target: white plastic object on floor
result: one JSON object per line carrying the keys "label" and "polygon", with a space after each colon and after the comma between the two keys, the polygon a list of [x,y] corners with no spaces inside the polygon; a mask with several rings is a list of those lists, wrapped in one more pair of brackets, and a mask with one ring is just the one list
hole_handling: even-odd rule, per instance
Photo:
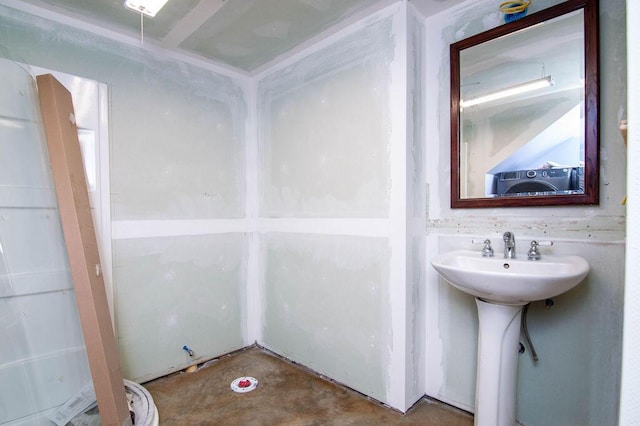
{"label": "white plastic object on floor", "polygon": [[134,382],[125,379],[124,381],[127,398],[131,403],[135,417],[135,426],[159,426],[159,417],[158,412],[152,397],[144,387]]}
{"label": "white plastic object on floor", "polygon": [[232,382],[230,386],[233,391],[239,393],[244,393],[249,392],[255,389],[258,384],[258,380],[253,377],[241,377],[236,379]]}
{"label": "white plastic object on floor", "polygon": [[[54,423],[59,426],[67,425],[76,426],[88,426],[101,424],[93,383],[89,382],[73,397],[54,412],[49,418]],[[124,379],[125,392],[129,408],[134,413],[136,426],[159,426],[159,417],[158,412],[152,397],[145,388],[134,382]]]}

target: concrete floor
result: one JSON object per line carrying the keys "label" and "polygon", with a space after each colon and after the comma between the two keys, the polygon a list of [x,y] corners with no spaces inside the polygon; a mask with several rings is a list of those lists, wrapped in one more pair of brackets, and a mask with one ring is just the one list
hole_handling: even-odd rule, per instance
{"label": "concrete floor", "polygon": [[[466,426],[473,424],[473,418],[470,414],[424,398],[404,414],[385,407],[352,390],[326,380],[259,347],[253,347],[221,358],[212,362],[192,373],[181,372],[145,383],[144,387],[150,392],[158,409],[161,426],[178,425],[287,425],[291,426],[318,425],[402,425]],[[256,389],[247,393],[235,393],[230,388],[231,381],[242,376],[253,376],[260,382]]]}

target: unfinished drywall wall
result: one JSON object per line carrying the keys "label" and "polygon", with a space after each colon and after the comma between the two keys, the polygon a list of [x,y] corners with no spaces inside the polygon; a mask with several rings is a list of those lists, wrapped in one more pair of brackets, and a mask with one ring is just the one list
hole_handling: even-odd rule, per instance
{"label": "unfinished drywall wall", "polygon": [[169,73],[150,78],[140,75],[149,83],[140,88],[140,80],[128,79],[122,82],[121,91],[112,90],[111,103],[120,106],[114,113],[113,121],[126,117],[121,126],[113,130],[113,140],[127,140],[124,144],[113,144],[112,186],[114,219],[119,220],[239,218],[244,214],[244,111],[234,110],[232,103],[241,101],[242,93],[235,93],[229,82],[208,85],[206,92],[227,92],[228,100],[211,99],[192,88],[176,87],[176,82],[189,76]]}
{"label": "unfinished drywall wall", "polygon": [[[334,232],[352,234],[342,218],[388,217],[390,183],[390,66],[394,53],[392,18],[388,16],[371,24],[357,27],[309,53],[302,58],[262,78],[258,86],[258,123],[260,162],[260,216],[285,218],[290,217],[324,218]],[[329,235],[311,224],[297,228],[299,233],[265,233],[261,239],[261,255],[264,267],[262,336],[266,347],[381,401],[389,401],[389,373],[393,342],[390,288],[390,243],[386,237],[372,237],[380,231],[365,223],[360,229],[364,236]],[[285,230],[287,219],[281,219]]]}
{"label": "unfinished drywall wall", "polygon": [[[247,345],[241,300],[245,298],[245,282],[239,263],[244,261],[245,203],[245,134],[248,113],[245,99],[246,81],[243,77],[211,67],[206,68],[174,59],[165,53],[122,38],[118,41],[64,24],[0,6],[0,56],[94,80],[108,85],[111,165],[111,194],[114,243],[113,256],[115,293],[132,295],[137,304],[155,279],[153,261],[168,265],[196,265],[191,272],[182,270],[171,297],[162,292],[161,304],[154,305],[156,312],[171,312],[182,294],[189,294],[196,309],[192,312],[180,304],[179,329],[191,332],[198,359],[211,358]],[[175,333],[171,338],[155,335],[160,345],[164,339],[171,348],[178,346],[178,353],[168,352],[147,363],[147,358],[156,347],[133,341],[150,330],[166,330],[171,335],[176,328],[168,328],[166,318],[137,309],[127,300],[116,300],[116,336],[120,344],[123,372],[131,379],[156,377],[195,362],[180,348],[186,343]],[[219,233],[223,245],[228,243],[233,271],[222,273],[224,285],[213,280],[205,281],[220,264],[200,265],[202,253],[219,253],[216,237]],[[179,251],[168,248],[164,238],[177,238]],[[226,326],[219,330],[203,328],[204,322],[212,327],[219,322]],[[199,289],[199,296],[192,296],[191,286]],[[165,255],[153,257],[162,248]],[[228,314],[236,322],[228,323]],[[204,245],[201,238],[212,240]],[[203,311],[209,311],[203,320]]]}
{"label": "unfinished drywall wall", "polygon": [[54,22],[3,7],[0,12],[2,22],[3,56],[24,62],[96,80],[109,85],[112,153],[113,220],[166,219],[196,219],[243,216],[244,208],[244,184],[243,145],[247,109],[242,88],[238,82],[224,75],[173,60],[134,46],[116,42]]}
{"label": "unfinished drywall wall", "polygon": [[335,380],[382,401],[387,398],[387,378],[384,373],[388,368],[391,349],[389,345],[392,332],[390,318],[389,291],[389,249],[387,239],[381,238],[287,234],[269,234],[263,241],[265,272],[264,296],[265,300],[264,325],[264,342],[283,355]]}
{"label": "unfinished drywall wall", "polygon": [[[576,289],[554,299],[555,307],[545,310],[543,301],[532,304],[528,325],[541,362],[533,365],[527,352],[520,358],[517,419],[526,425],[569,424],[600,425],[617,418],[620,371],[623,272],[624,268],[625,209],[621,202],[625,193],[625,148],[618,129],[618,121],[626,115],[624,0],[600,1],[600,82],[600,133],[601,173],[600,206],[485,209],[449,209],[449,43],[499,25],[501,17],[493,1],[470,1],[427,19],[426,124],[427,137],[427,181],[429,192],[427,250],[427,263],[440,253],[457,248],[481,249],[471,244],[472,239],[490,238],[498,254],[502,248],[501,234],[505,231],[515,232],[519,253],[524,253],[532,239],[553,240],[555,245],[542,253],[577,254],[588,260],[592,269],[587,279]],[[475,389],[475,363],[477,339],[477,317],[472,298],[452,288],[430,267],[426,296],[427,330],[426,334],[427,360],[426,388],[429,395],[466,409],[473,409]],[[533,2],[530,13],[560,2],[555,1]]]}
{"label": "unfinished drywall wall", "polygon": [[[407,2],[399,3],[344,30],[259,78],[255,95],[251,84],[178,62],[131,44],[125,45],[10,9],[2,17],[9,48],[5,53],[27,62],[108,83],[110,89],[113,226],[117,332],[125,375],[142,381],[194,363],[181,348],[185,343],[204,359],[248,344],[244,319],[250,315],[244,301],[273,319],[281,297],[292,297],[293,281],[266,280],[262,288],[259,261],[269,259],[277,265],[296,259],[289,247],[303,250],[302,267],[289,280],[305,275],[315,277],[319,267],[331,272],[328,303],[324,308],[325,318],[303,324],[312,331],[336,315],[345,333],[336,335],[325,350],[299,362],[325,372],[399,409],[405,410],[421,396],[420,363],[418,284],[422,278],[421,204],[425,201],[421,190],[411,186],[422,180],[420,137],[407,125],[409,108],[419,121],[420,72],[415,70],[408,88],[409,49],[420,50],[420,28],[409,41]],[[257,107],[259,149],[244,152],[247,111],[245,96]],[[301,347],[278,328],[266,326],[250,335],[265,336],[295,353]],[[247,263],[251,290],[266,292],[263,306],[244,290]],[[334,293],[349,287],[352,312],[341,318],[345,304]],[[358,289],[368,291],[372,306],[357,303]],[[269,234],[244,236],[243,232],[285,230],[283,243],[279,233]],[[206,292],[193,312],[189,311],[189,302]],[[303,294],[300,312],[315,302]],[[416,212],[409,232],[407,208]],[[245,177],[255,179],[244,193]],[[359,333],[363,326],[369,333],[365,342]],[[364,322],[356,326],[349,323],[354,316]],[[222,283],[202,280],[219,276]],[[283,285],[285,291],[265,291]],[[195,343],[180,340],[188,334]],[[226,266],[216,263],[218,253]],[[223,334],[210,336],[211,329]],[[344,354],[339,361],[332,353]]]}
{"label": "unfinished drywall wall", "polygon": [[424,61],[425,37],[424,23],[410,3],[406,9],[407,41],[406,49],[407,73],[407,147],[406,156],[407,184],[406,191],[407,197],[405,214],[408,219],[407,234],[407,278],[406,311],[408,330],[406,380],[406,397],[408,401],[416,400],[425,394],[424,383],[424,348],[425,319],[424,310],[425,273],[426,227],[426,195],[424,189],[425,176],[424,99],[425,81],[424,77],[425,65]]}
{"label": "unfinished drywall wall", "polygon": [[[243,341],[245,295],[241,284],[245,279],[245,238],[240,234],[209,235],[115,240],[114,247],[120,259],[115,268],[114,278],[116,283],[116,312],[119,348],[123,359],[122,368],[125,376],[141,381],[167,373],[172,370],[206,360],[214,353],[227,353],[244,346]],[[195,352],[192,358],[183,348],[184,344]]]}
{"label": "unfinished drywall wall", "polygon": [[341,31],[260,76],[258,86],[259,207],[261,256],[264,264],[262,337],[265,346],[404,412],[423,394],[421,347],[422,332],[421,305],[417,300],[423,282],[424,224],[424,195],[413,185],[423,180],[422,125],[419,116],[422,94],[420,70],[423,59],[409,59],[411,49],[421,49],[423,27],[416,21],[409,25],[414,10],[403,1]]}
{"label": "unfinished drywall wall", "polygon": [[260,81],[258,91],[261,149],[261,215],[271,217],[387,217],[390,186],[390,169],[389,158],[390,142],[389,85],[390,81],[389,64],[393,59],[393,39],[390,18],[356,32],[292,65],[272,73]]}

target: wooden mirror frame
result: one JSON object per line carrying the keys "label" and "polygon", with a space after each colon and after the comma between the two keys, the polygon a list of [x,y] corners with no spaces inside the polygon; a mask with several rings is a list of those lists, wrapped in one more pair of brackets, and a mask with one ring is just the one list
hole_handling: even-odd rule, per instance
{"label": "wooden mirror frame", "polygon": [[[457,42],[450,45],[451,79],[451,208],[510,207],[585,205],[597,205],[599,201],[599,59],[598,0],[569,0],[512,22],[500,26]],[[585,62],[584,105],[585,128],[584,141],[584,194],[575,194],[478,198],[461,198],[460,181],[460,51],[549,20],[580,9],[584,9],[584,58]]]}

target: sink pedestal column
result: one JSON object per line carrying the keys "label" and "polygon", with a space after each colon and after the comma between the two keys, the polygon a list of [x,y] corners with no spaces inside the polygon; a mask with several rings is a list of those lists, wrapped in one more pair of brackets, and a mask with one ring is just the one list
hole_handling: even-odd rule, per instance
{"label": "sink pedestal column", "polygon": [[477,298],[476,303],[478,308],[479,322],[479,333],[475,407],[475,426],[513,426],[515,422],[518,356],[522,306],[514,306],[489,303]]}

